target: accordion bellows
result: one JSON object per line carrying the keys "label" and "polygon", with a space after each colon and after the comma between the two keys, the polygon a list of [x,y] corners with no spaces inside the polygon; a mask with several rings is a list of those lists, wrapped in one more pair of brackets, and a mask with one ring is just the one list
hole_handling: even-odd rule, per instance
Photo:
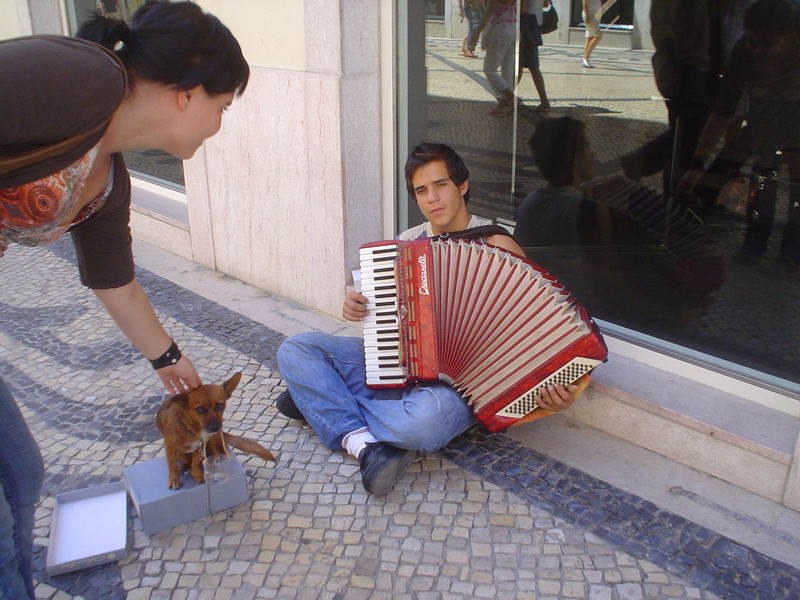
{"label": "accordion bellows", "polygon": [[454,386],[473,408],[477,418],[491,431],[500,431],[522,419],[528,420],[538,406],[536,401],[542,388],[553,383],[569,385],[606,359],[607,349],[595,323],[562,285],[537,265],[504,249],[474,241],[425,238],[410,242],[398,241],[375,242],[361,247],[362,293],[368,300],[369,317],[363,322],[368,387],[399,387],[422,381],[442,380]]}

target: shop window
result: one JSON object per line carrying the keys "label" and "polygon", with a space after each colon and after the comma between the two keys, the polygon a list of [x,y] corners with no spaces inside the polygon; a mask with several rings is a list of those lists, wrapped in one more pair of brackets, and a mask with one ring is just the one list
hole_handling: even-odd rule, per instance
{"label": "shop window", "polygon": [[[600,0],[589,0],[590,7],[598,5],[601,16],[600,22],[602,27],[613,29],[629,29],[633,27],[634,9],[634,0],[605,0],[601,3]],[[576,27],[584,27],[585,25],[583,17],[582,0],[571,0],[571,26]]]}
{"label": "shop window", "polygon": [[[172,187],[183,188],[184,184],[183,164],[181,160],[161,150],[143,150],[123,153],[128,168],[134,174],[153,181]],[[96,12],[129,22],[131,15],[147,0],[66,0],[67,16],[70,35],[74,35],[83,22]]]}
{"label": "shop window", "polygon": [[[402,166],[409,149],[422,140],[448,143],[463,157],[470,172],[470,212],[507,226],[521,239],[529,258],[554,274],[604,326],[636,342],[800,395],[800,226],[799,79],[796,75],[796,46],[753,35],[743,47],[741,3],[720,3],[708,0],[679,4],[693,14],[654,16],[653,29],[687,50],[688,59],[674,70],[653,71],[653,51],[602,48],[591,56],[592,69],[582,65],[583,46],[538,46],[538,59],[550,106],[545,112],[529,69],[516,85],[516,65],[498,72],[517,96],[504,110],[497,110],[500,91],[484,73],[484,50],[477,44],[478,61],[461,53],[462,32],[450,39],[425,37],[426,12],[421,2],[398,0],[398,230],[420,223],[423,217],[405,189]],[[749,65],[755,47],[775,54],[760,57],[766,74],[782,73],[781,85],[771,87],[771,98],[748,94],[762,84],[757,81],[720,98],[719,69],[729,55],[734,68]],[[633,24],[633,0],[612,1],[601,22],[627,27]],[[711,114],[725,116],[707,156],[696,156],[697,143]],[[708,169],[702,181],[688,194],[677,185],[697,165]],[[580,1],[572,2],[572,25],[580,25]],[[678,3],[663,1],[660,10],[673,11]],[[519,38],[503,42],[519,53]],[[677,28],[654,27],[672,22]]]}
{"label": "shop window", "polygon": [[445,18],[445,0],[426,0],[426,18],[432,20],[439,20],[443,21]]}

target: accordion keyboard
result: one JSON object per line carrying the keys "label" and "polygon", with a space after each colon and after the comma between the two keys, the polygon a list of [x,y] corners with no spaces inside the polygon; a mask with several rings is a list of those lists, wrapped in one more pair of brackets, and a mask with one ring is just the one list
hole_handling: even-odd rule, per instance
{"label": "accordion keyboard", "polygon": [[407,369],[402,366],[402,352],[400,327],[398,317],[398,297],[395,261],[400,251],[396,244],[388,244],[360,249],[361,275],[361,293],[368,301],[367,307],[368,313],[363,322],[363,326],[367,381],[368,385],[381,384],[387,386],[404,384],[407,377]]}

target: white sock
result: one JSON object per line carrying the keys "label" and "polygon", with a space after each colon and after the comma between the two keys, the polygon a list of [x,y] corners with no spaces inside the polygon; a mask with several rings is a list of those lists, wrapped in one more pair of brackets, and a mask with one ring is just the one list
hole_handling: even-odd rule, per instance
{"label": "white sock", "polygon": [[358,459],[360,453],[368,443],[374,443],[378,441],[371,433],[366,426],[364,427],[353,431],[345,435],[341,443],[343,448],[347,451],[347,453],[357,459]]}

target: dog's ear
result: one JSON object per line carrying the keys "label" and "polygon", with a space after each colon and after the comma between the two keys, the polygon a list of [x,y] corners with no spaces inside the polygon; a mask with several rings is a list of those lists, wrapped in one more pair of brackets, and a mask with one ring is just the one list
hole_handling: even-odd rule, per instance
{"label": "dog's ear", "polygon": [[188,408],[188,394],[184,393],[179,394],[175,395],[170,398],[170,403],[179,405],[184,410]]}
{"label": "dog's ear", "polygon": [[233,392],[239,384],[241,377],[242,373],[237,371],[230,379],[223,383],[223,388],[225,395],[226,399],[230,398]]}

